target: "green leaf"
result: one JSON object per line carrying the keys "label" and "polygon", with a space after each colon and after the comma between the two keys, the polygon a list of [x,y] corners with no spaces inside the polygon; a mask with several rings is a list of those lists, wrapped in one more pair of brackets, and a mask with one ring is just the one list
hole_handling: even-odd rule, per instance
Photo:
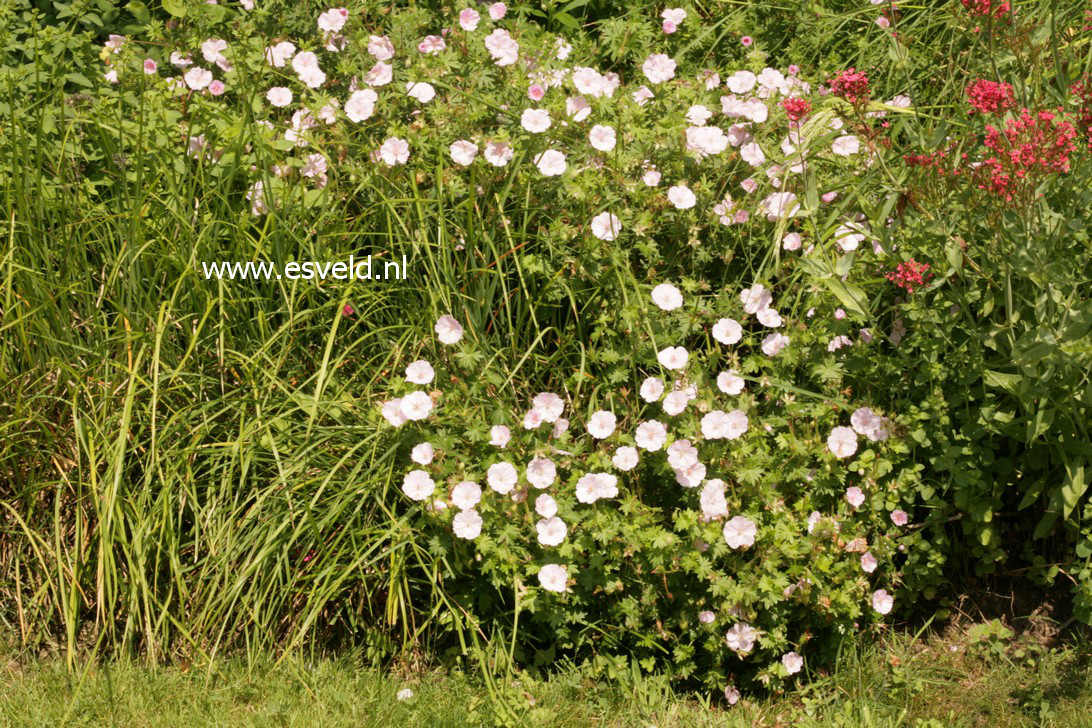
{"label": "green leaf", "polygon": [[162,0],[162,7],[167,13],[177,18],[183,18],[187,15],[188,9],[185,0]]}
{"label": "green leaf", "polygon": [[992,387],[1001,388],[1012,394],[1017,394],[1018,386],[1023,378],[1022,375],[1016,374],[1004,373],[991,370],[984,370],[984,379],[987,385]]}
{"label": "green leaf", "polygon": [[1060,490],[1063,509],[1063,517],[1068,518],[1088,488],[1089,483],[1085,476],[1083,459],[1076,462],[1067,460],[1065,464],[1066,470],[1066,478]]}
{"label": "green leaf", "polygon": [[846,310],[856,318],[860,320],[866,320],[870,317],[867,310],[869,302],[863,291],[858,287],[846,281],[842,281],[836,278],[831,277],[819,279],[832,292]]}
{"label": "green leaf", "polygon": [[579,21],[569,13],[562,11],[554,14],[552,19],[564,26],[574,31],[579,29],[580,25]]}

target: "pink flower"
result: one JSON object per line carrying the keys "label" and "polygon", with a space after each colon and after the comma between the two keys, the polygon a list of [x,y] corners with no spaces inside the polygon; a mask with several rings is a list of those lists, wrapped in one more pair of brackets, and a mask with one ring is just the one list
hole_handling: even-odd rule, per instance
{"label": "pink flower", "polygon": [[795,651],[791,651],[782,656],[781,662],[790,675],[797,673],[803,668],[803,659],[801,655]]}
{"label": "pink flower", "polygon": [[883,615],[889,614],[893,607],[894,599],[886,590],[880,589],[873,593],[872,600],[873,609],[877,612]]}
{"label": "pink flower", "polygon": [[865,502],[865,494],[858,486],[852,486],[846,490],[845,495],[846,501],[855,509],[860,507]]}
{"label": "pink flower", "polygon": [[743,36],[741,39],[741,44],[745,47],[750,47],[753,43],[753,38],[749,36]]}
{"label": "pink flower", "polygon": [[390,137],[380,146],[379,153],[380,158],[386,165],[391,167],[404,164],[408,161],[410,154],[410,150],[408,142],[397,137]]}
{"label": "pink flower", "polygon": [[530,86],[528,90],[528,97],[534,101],[539,101],[545,96],[546,90],[541,84],[535,83]]}
{"label": "pink flower", "polygon": [[155,60],[148,58],[143,61],[143,69],[146,74],[151,75],[157,73],[158,66]]}
{"label": "pink flower", "polygon": [[505,4],[501,2],[495,2],[490,5],[488,10],[490,18],[495,21],[503,19],[507,12],[507,8]]}
{"label": "pink flower", "polygon": [[[730,549],[745,549],[754,545],[757,531],[756,526],[752,520],[742,516],[735,516],[723,526],[723,536]],[[749,651],[748,647],[741,651]]]}
{"label": "pink flower", "polygon": [[218,80],[214,80],[208,87],[209,93],[214,96],[219,96],[223,94],[226,89],[225,85],[222,81]]}
{"label": "pink flower", "polygon": [[873,573],[878,565],[878,561],[869,551],[862,555],[860,562],[862,570],[863,570],[867,573]]}
{"label": "pink flower", "polygon": [[266,97],[270,104],[278,108],[287,106],[292,103],[293,96],[291,92],[287,87],[272,87],[267,93]]}
{"label": "pink flower", "polygon": [[890,515],[891,521],[898,526],[905,526],[909,521],[907,513],[900,509],[893,510]]}
{"label": "pink flower", "polygon": [[446,43],[442,37],[435,35],[429,35],[420,41],[417,47],[418,51],[423,54],[437,54],[446,49]]}
{"label": "pink flower", "polygon": [[468,8],[461,11],[459,15],[459,24],[466,32],[473,32],[477,27],[481,17],[479,13],[472,9]]}
{"label": "pink flower", "polygon": [[670,80],[674,77],[677,64],[675,61],[665,54],[652,54],[646,58],[642,66],[642,71],[650,83],[657,84]]}
{"label": "pink flower", "polygon": [[673,285],[665,283],[657,286],[653,289],[651,296],[654,303],[661,309],[665,311],[675,310],[683,305],[683,297],[680,291]]}
{"label": "pink flower", "polygon": [[187,87],[193,90],[203,90],[212,82],[213,78],[212,72],[200,67],[193,67],[186,71],[183,77]]}
{"label": "pink flower", "polygon": [[840,426],[834,428],[828,438],[827,442],[827,446],[830,452],[839,458],[844,458],[852,456],[857,451],[857,436],[854,430],[849,427]]}

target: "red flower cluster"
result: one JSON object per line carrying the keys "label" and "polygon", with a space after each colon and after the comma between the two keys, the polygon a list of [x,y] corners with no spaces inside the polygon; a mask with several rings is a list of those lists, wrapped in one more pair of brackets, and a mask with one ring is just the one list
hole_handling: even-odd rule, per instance
{"label": "red flower cluster", "polygon": [[971,15],[985,17],[992,15],[997,18],[1001,18],[1010,11],[1010,5],[1007,0],[1003,0],[995,4],[993,0],[962,0],[963,6],[968,10]]}
{"label": "red flower cluster", "polygon": [[796,97],[784,99],[781,103],[782,108],[784,109],[790,121],[794,122],[798,122],[811,111],[811,104],[807,99]]}
{"label": "red flower cluster", "polygon": [[978,79],[967,88],[968,100],[972,108],[971,113],[977,112],[985,114],[995,114],[1012,107],[1014,102],[1013,88],[1010,84],[1003,82],[995,82],[984,79]]}
{"label": "red flower cluster", "polygon": [[1008,120],[1002,129],[987,125],[984,144],[993,154],[985,159],[975,171],[979,179],[978,187],[1000,196],[1008,203],[1034,189],[1039,178],[1050,173],[1067,173],[1070,168],[1070,156],[1076,149],[1074,142],[1078,135],[1073,124],[1048,111],[1032,112],[1022,109],[1018,118]]}
{"label": "red flower cluster", "polygon": [[918,263],[914,259],[899,264],[895,270],[886,274],[886,278],[911,294],[918,288],[923,287],[931,275],[928,271],[931,265],[924,263]]}
{"label": "red flower cluster", "polygon": [[857,72],[854,67],[837,74],[829,83],[831,93],[855,105],[866,103],[869,98],[868,76],[863,72]]}

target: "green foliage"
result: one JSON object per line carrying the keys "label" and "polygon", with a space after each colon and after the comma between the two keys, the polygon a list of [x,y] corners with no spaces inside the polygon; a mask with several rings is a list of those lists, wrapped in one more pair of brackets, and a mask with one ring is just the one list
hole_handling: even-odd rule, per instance
{"label": "green foliage", "polygon": [[[0,5],[0,196],[5,214],[0,257],[0,620],[30,646],[189,659],[230,650],[362,645],[370,662],[424,648],[504,672],[574,659],[605,680],[654,674],[720,691],[728,681],[786,682],[779,655],[809,643],[808,668],[832,661],[845,633],[870,627],[870,591],[885,584],[900,606],[944,597],[958,574],[1024,568],[1035,583],[1072,583],[1078,618],[1092,619],[1092,417],[1088,152],[1081,146],[1068,170],[1043,175],[1017,208],[953,172],[962,158],[982,161],[986,119],[965,114],[964,89],[976,77],[1010,81],[1022,106],[1080,113],[1068,87],[1089,69],[1086,21],[1075,3],[1022,2],[1015,22],[982,25],[957,3],[899,8],[892,35],[875,24],[876,8],[857,2],[693,3],[676,35],[663,35],[657,11],[602,2],[513,3],[505,24],[544,74],[580,62],[618,73],[626,85],[613,97],[589,98],[593,123],[610,120],[619,142],[608,154],[587,153],[587,124],[565,122],[564,91],[550,89],[550,133],[534,136],[518,124],[528,100],[526,68],[496,66],[478,35],[468,39],[440,3],[353,4],[342,53],[322,52],[314,3],[259,2],[251,13],[234,3],[14,3]],[[567,595],[546,594],[534,581],[544,562],[529,503],[486,503],[487,531],[473,545],[451,534],[453,512],[426,511],[400,492],[409,449],[426,436],[442,454],[433,474],[445,486],[483,473],[500,455],[487,445],[490,425],[512,424],[520,469],[545,446],[518,427],[534,393],[561,392],[575,424],[558,444],[566,497],[584,473],[610,470],[609,451],[575,435],[592,411],[611,408],[624,426],[612,447],[660,410],[637,396],[663,345],[685,345],[695,355],[687,379],[703,389],[692,408],[746,410],[752,429],[740,442],[713,444],[706,462],[728,486],[729,509],[758,523],[756,548],[734,552],[661,459],[642,463],[610,506],[559,501],[572,536],[560,547],[574,585]],[[771,161],[756,169],[733,150],[703,157],[686,148],[687,110],[699,103],[717,111],[729,73],[798,64],[814,107],[798,131],[813,156],[791,177],[785,113],[773,102],[754,135]],[[343,261],[348,255],[410,258],[410,280],[382,285],[335,281],[212,281],[200,273],[204,260]],[[739,291],[760,282],[773,291],[793,344],[775,359],[759,353],[765,331],[751,321],[739,347],[714,344],[708,329],[721,316],[742,317]],[[358,123],[314,121],[372,67],[370,35],[389,35],[401,64],[372,116]],[[400,390],[403,367],[425,355],[437,366],[440,407],[428,430],[387,428],[378,408]],[[212,37],[227,40],[224,96],[186,91],[170,58],[176,49],[206,67],[200,44]],[[889,418],[892,436],[837,461],[823,443],[862,404]],[[288,37],[319,53],[329,81],[313,90],[263,58],[268,43]],[[663,50],[679,62],[678,82],[656,85],[653,106],[631,102],[646,55]],[[507,166],[454,164],[448,146],[458,139],[511,142],[516,153]],[[858,108],[816,91],[834,72],[867,68],[873,101]],[[724,629],[742,613],[763,631],[754,659],[741,661],[724,645]],[[931,280],[910,294],[884,277],[908,259],[931,264]],[[456,351],[429,344],[433,321],[452,312],[467,328]],[[649,289],[668,280],[682,288],[687,306],[668,315],[649,306]],[[571,151],[569,175],[544,178],[533,159],[550,144]],[[412,140],[409,164],[388,168],[370,157],[392,135]],[[797,195],[799,215],[769,221],[759,202],[780,189]],[[749,383],[737,406],[713,390],[716,373],[734,367]],[[949,175],[908,167],[902,156],[949,148]],[[603,211],[617,214],[625,228],[615,241],[594,236],[589,222]],[[666,203],[666,188],[683,180],[701,199],[684,211]],[[438,98],[423,106],[403,94],[408,76],[434,84]],[[417,41],[451,27],[443,54],[416,54]],[[851,159],[829,151],[834,138],[853,132],[862,147]],[[274,109],[265,98],[272,84],[292,87],[294,106]],[[751,214],[745,223],[721,224],[726,195]],[[701,440],[699,417],[682,418],[672,439]],[[859,538],[881,562],[874,578],[859,569]],[[868,497],[858,512],[844,502],[852,484]],[[894,529],[888,513],[907,511],[911,527]],[[556,58],[560,35],[573,45],[571,61]],[[640,180],[651,164],[663,175],[657,188]],[[804,253],[784,248],[787,234],[800,234]],[[716,613],[716,629],[695,622],[703,610]],[[739,185],[753,175],[761,190],[748,197]]]}

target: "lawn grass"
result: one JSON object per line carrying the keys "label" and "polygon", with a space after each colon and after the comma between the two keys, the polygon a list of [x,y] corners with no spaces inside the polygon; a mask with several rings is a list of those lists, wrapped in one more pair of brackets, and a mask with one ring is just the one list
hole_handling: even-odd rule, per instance
{"label": "lawn grass", "polygon": [[[1060,646],[1047,647],[1029,636],[1008,638],[988,624],[917,639],[898,633],[876,647],[850,643],[832,673],[815,675],[794,691],[736,705],[707,707],[698,697],[675,694],[661,679],[649,678],[607,683],[574,668],[540,680],[523,674],[499,689],[494,701],[477,675],[435,668],[375,669],[354,658],[229,660],[185,667],[151,667],[135,663],[92,664],[70,672],[63,661],[49,658],[23,659],[11,652],[0,669],[0,724],[7,726],[300,726],[457,726],[501,723],[550,726],[945,726],[1092,726],[1092,662],[1087,641],[1076,635]],[[400,701],[398,693],[408,687],[414,694]]]}

